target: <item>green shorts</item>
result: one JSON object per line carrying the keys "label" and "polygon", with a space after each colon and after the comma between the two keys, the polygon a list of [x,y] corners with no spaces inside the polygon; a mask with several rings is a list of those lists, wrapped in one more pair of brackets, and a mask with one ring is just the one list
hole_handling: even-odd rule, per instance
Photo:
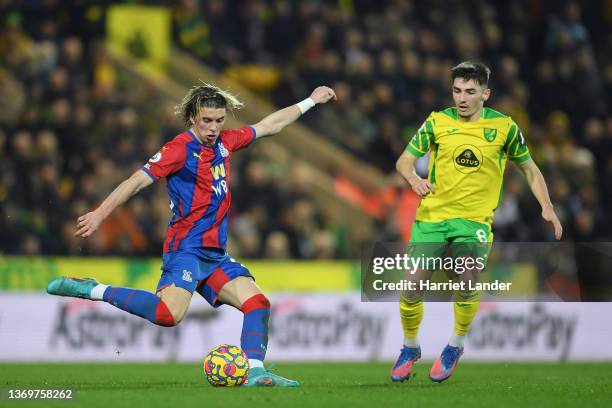
{"label": "green shorts", "polygon": [[478,257],[487,260],[493,241],[493,235],[490,225],[463,219],[451,219],[439,222],[414,221],[408,251],[409,256],[442,257],[448,256],[459,257]]}

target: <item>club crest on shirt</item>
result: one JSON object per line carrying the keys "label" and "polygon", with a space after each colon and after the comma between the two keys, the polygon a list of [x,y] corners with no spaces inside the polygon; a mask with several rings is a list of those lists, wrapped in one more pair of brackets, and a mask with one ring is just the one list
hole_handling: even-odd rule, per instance
{"label": "club crest on shirt", "polygon": [[485,128],[483,130],[485,140],[489,141],[487,142],[492,142],[495,140],[497,133],[497,129]]}
{"label": "club crest on shirt", "polygon": [[227,157],[229,154],[229,152],[225,147],[222,142],[219,142],[219,150],[223,158]]}

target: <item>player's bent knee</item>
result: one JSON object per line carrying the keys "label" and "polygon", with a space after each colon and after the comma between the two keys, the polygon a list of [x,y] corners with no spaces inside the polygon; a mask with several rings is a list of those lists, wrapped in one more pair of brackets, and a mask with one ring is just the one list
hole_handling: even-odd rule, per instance
{"label": "player's bent knee", "polygon": [[182,304],[178,304],[170,302],[166,302],[171,315],[173,319],[173,323],[172,326],[175,326],[179,324],[184,318],[186,316],[187,308],[186,306]]}
{"label": "player's bent knee", "polygon": [[192,294],[183,288],[179,288],[174,286],[170,286],[157,293],[161,300],[158,306],[158,313],[156,313],[156,324],[169,327],[178,325],[183,319],[189,306]]}
{"label": "player's bent knee", "polygon": [[164,300],[160,299],[156,309],[155,318],[155,323],[161,326],[168,327],[176,326],[180,321],[180,320],[176,318],[176,314],[171,311]]}
{"label": "player's bent knee", "polygon": [[186,312],[184,311],[172,311],[171,309],[171,312],[174,322],[173,326],[175,326],[182,322],[186,314]]}
{"label": "player's bent knee", "polygon": [[242,306],[253,297],[260,294],[265,298],[261,291],[254,281],[251,277],[240,276],[224,284],[219,292],[218,298],[221,303],[230,305],[239,310],[242,310]]}
{"label": "player's bent knee", "polygon": [[268,298],[262,293],[259,293],[252,296],[245,301],[240,308],[245,314],[258,309],[270,309],[271,305]]}

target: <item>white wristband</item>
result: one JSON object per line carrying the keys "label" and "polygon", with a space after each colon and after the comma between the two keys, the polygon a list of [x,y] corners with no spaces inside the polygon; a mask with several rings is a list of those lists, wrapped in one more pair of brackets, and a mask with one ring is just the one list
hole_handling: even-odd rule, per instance
{"label": "white wristband", "polygon": [[311,97],[305,99],[298,103],[297,104],[298,107],[301,113],[302,114],[303,114],[316,105],[315,104],[315,103]]}

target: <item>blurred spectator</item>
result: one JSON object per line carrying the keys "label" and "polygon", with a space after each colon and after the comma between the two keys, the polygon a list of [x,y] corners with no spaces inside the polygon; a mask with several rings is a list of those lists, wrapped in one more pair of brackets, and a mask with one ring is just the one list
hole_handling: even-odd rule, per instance
{"label": "blurred spectator", "polygon": [[265,246],[264,257],[267,259],[287,259],[290,257],[289,246],[289,241],[285,233],[278,231],[274,231],[268,235]]}

